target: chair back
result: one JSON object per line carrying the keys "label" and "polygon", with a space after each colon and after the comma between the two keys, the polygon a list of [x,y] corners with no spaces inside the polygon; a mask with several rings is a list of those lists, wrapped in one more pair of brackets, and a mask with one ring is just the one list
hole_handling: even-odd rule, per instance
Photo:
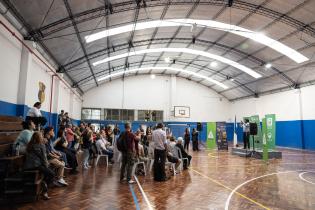
{"label": "chair back", "polygon": [[175,154],[176,152],[175,156],[180,159],[182,159],[182,154],[180,148],[179,149],[176,145],[175,147],[175,152],[176,150]]}

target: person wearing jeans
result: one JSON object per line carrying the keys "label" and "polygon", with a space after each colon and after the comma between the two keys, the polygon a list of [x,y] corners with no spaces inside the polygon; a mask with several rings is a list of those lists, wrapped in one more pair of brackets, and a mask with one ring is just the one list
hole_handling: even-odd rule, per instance
{"label": "person wearing jeans", "polygon": [[93,138],[93,132],[91,130],[87,130],[85,134],[83,134],[83,146],[82,144],[83,152],[83,169],[87,169],[91,166],[89,164],[90,150],[92,146]]}
{"label": "person wearing jeans", "polygon": [[121,182],[124,180],[125,172],[127,173],[127,180],[129,184],[133,184],[135,182],[131,179],[131,175],[133,164],[133,160],[136,155],[137,153],[138,155],[138,150],[137,152],[138,147],[135,147],[135,136],[131,131],[131,127],[130,123],[126,123],[125,126],[125,132],[123,132],[121,137],[125,143],[126,146],[124,150],[125,151],[121,151],[122,155],[122,163],[120,175],[120,180]]}

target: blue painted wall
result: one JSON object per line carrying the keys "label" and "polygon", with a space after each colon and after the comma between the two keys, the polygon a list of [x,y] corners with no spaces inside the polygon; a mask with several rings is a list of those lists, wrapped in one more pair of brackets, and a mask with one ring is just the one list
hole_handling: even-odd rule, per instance
{"label": "blue painted wall", "polygon": [[[0,101],[0,115],[13,116],[19,116],[25,118],[26,115],[30,107],[29,107],[25,105],[19,105],[2,101]],[[48,125],[49,124],[54,127],[55,131],[57,131],[58,115],[57,113],[52,113],[51,116],[51,123],[49,122],[48,121],[46,125]],[[49,121],[50,115],[50,113],[45,111],[41,111],[42,115]],[[79,126],[80,120],[72,120],[72,123]]]}
{"label": "blue painted wall", "polygon": [[[315,150],[315,120],[298,120],[294,121],[276,121],[276,145],[285,147],[298,148],[302,149]],[[29,107],[25,105],[19,105],[2,101],[0,101],[0,115],[19,116],[23,116],[25,117]],[[92,120],[87,122],[102,124],[100,126],[104,126],[108,124],[118,124],[121,130],[123,130],[123,121],[104,121]],[[234,123],[227,123],[226,126],[227,133],[227,137],[228,141],[233,141]],[[177,137],[183,135],[183,131],[185,128],[185,126],[170,125],[173,131],[173,134]],[[132,123],[132,129],[137,130],[141,124],[145,124],[148,126],[153,126],[156,124],[153,122],[136,121]],[[171,124],[185,124],[190,125],[191,130],[196,127],[197,122],[165,122],[166,125]],[[203,129],[200,133],[200,140],[205,141],[206,139],[206,122],[203,122],[202,125]],[[57,121],[58,113],[52,113],[51,119],[51,123],[56,131],[57,125]],[[243,139],[243,135],[242,128],[238,125],[237,131],[238,141],[241,143]],[[49,119],[49,112],[42,111],[43,116]],[[73,120],[73,124],[79,125],[80,120]]]}

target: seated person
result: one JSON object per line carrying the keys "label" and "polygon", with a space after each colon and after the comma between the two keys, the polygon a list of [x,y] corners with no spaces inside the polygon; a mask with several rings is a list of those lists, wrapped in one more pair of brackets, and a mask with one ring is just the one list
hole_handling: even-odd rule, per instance
{"label": "seated person", "polygon": [[43,126],[45,125],[47,121],[45,117],[43,117],[40,110],[41,106],[41,104],[40,102],[36,102],[33,106],[27,113],[26,120],[32,120],[38,129],[39,128],[41,127],[39,126]]}
{"label": "seated person", "polygon": [[62,156],[58,153],[54,152],[54,151],[50,143],[51,139],[55,138],[54,137],[54,129],[51,127],[46,127],[44,130],[44,141],[46,148],[47,158],[49,163],[49,167],[55,169],[57,181],[57,183],[61,185],[62,186],[66,186],[68,185],[63,178],[64,176],[64,172],[65,164],[62,160]]}
{"label": "seated person", "polygon": [[114,154],[112,150],[106,146],[110,145],[109,141],[108,143],[104,138],[101,138],[101,134],[99,132],[96,136],[96,146],[98,150],[102,152],[102,154],[107,155],[108,155],[108,157],[111,163],[113,163],[112,157],[113,159],[113,154]]}
{"label": "seated person", "polygon": [[144,146],[143,145],[139,143],[138,146],[138,154],[139,152],[138,156],[139,160],[144,162],[148,162],[149,160],[149,158],[145,156]]}
{"label": "seated person", "polygon": [[177,174],[177,172],[178,168],[181,163],[181,160],[174,155],[175,153],[174,154],[174,149],[173,149],[174,147],[172,143],[173,142],[175,143],[174,137],[170,137],[170,139],[168,139],[167,150],[168,150],[167,153],[167,160],[171,163],[175,163],[175,169]]}
{"label": "seated person", "polygon": [[26,152],[27,144],[29,143],[34,132],[33,130],[35,129],[35,124],[30,120],[22,122],[23,129],[15,141],[14,144],[15,145],[14,148],[19,150],[19,154],[25,154]]}
{"label": "seated person", "polygon": [[188,163],[184,162],[184,169],[187,169],[190,164],[192,158],[193,157],[189,155],[185,150],[182,144],[183,140],[183,138],[182,137],[178,137],[177,141],[176,146],[177,147],[179,148],[182,154],[182,158],[188,158]]}
{"label": "seated person", "polygon": [[56,141],[54,143],[54,148],[57,150],[66,154],[67,161],[69,165],[72,170],[69,172],[72,174],[77,174],[78,172],[76,169],[78,165],[76,154],[76,151],[67,147],[68,145],[68,143],[65,137],[65,129],[61,127],[58,132]]}
{"label": "seated person", "polygon": [[41,188],[42,195],[45,200],[49,199],[48,192],[48,186],[53,180],[55,176],[55,172],[48,168],[49,164],[47,160],[46,151],[43,138],[41,133],[39,132],[34,132],[30,141],[27,146],[26,151],[26,158],[24,164],[24,169],[27,170],[38,170],[43,174],[44,178]]}

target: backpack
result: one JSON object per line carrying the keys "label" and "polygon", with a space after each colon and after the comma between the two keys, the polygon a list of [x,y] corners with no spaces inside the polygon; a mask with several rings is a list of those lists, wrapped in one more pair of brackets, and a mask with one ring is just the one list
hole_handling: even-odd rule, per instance
{"label": "backpack", "polygon": [[126,140],[127,134],[128,133],[125,132],[121,133],[116,142],[117,146],[117,149],[121,152],[126,152],[127,150],[127,142]]}

